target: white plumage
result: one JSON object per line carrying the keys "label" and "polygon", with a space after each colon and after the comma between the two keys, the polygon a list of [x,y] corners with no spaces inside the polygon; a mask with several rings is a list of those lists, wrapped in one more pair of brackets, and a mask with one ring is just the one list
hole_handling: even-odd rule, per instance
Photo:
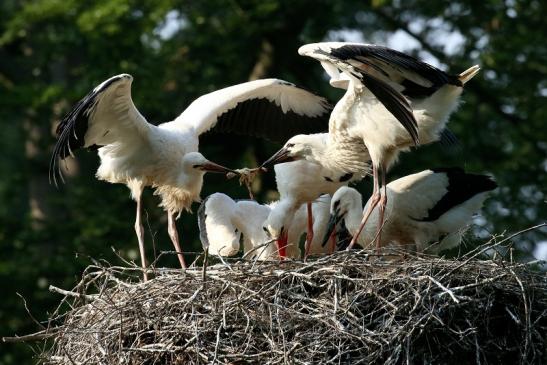
{"label": "white plumage", "polygon": [[[473,214],[480,210],[488,192],[496,188],[496,184],[489,176],[469,174],[458,168],[443,168],[439,169],[427,170],[400,178],[388,184],[386,189],[389,197],[385,213],[386,218],[379,246],[397,245],[407,247],[415,247],[418,251],[434,253],[457,246],[460,242],[464,229],[470,222]],[[352,188],[342,187],[334,195],[331,201],[331,214],[326,240],[329,232],[343,219],[348,230],[354,235],[359,230],[362,212],[367,210],[370,200],[363,210],[361,194]],[[364,247],[369,247],[374,239],[379,218],[379,211],[374,211],[357,240]]]}
{"label": "white plumage", "polygon": [[[317,234],[313,229],[317,218],[313,214],[311,205],[315,200],[320,205],[327,198],[317,199],[324,194],[332,194],[340,187],[347,184],[351,181],[360,181],[364,176],[364,170],[360,175],[344,173],[340,171],[333,171],[315,162],[303,160],[276,164],[274,168],[277,186],[280,197],[278,204],[273,208],[268,218],[264,223],[264,227],[272,237],[278,240],[279,248],[286,245],[286,232],[293,226],[296,212],[305,207],[308,214],[307,219],[308,224],[306,246],[308,252],[310,250],[313,240]],[[318,148],[325,145],[328,134],[315,134],[307,136]]]}
{"label": "white plumage", "polygon": [[58,140],[53,153],[50,168],[52,179],[56,182],[59,173],[57,160],[65,158],[78,148],[99,149],[101,164],[97,172],[97,178],[113,183],[124,183],[130,188],[132,196],[137,202],[137,216],[135,226],[139,242],[142,266],[147,267],[144,252],[144,233],[141,217],[141,195],[145,186],[153,186],[161,199],[161,205],[168,213],[169,234],[177,252],[181,265],[185,266],[174,221],[182,210],[190,210],[191,202],[198,201],[205,171],[224,172],[232,171],[206,160],[198,151],[199,135],[213,128],[218,131],[246,134],[284,141],[296,133],[321,131],[325,129],[330,108],[325,100],[282,80],[272,79],[253,81],[229,87],[203,96],[197,99],[174,121],[155,126],[148,123],[135,107],[131,98],[132,75],[122,74],[104,81],[85,97],[67,114],[58,127]]}
{"label": "white plumage", "polygon": [[[299,50],[299,54],[318,59],[331,77],[331,84],[337,87],[347,88],[345,95],[336,105],[331,115],[328,132],[333,135],[339,134],[362,138],[371,158],[373,167],[374,187],[370,209],[364,214],[362,225],[364,225],[372,210],[379,204],[380,212],[378,231],[379,235],[387,198],[386,194],[380,195],[380,185],[385,186],[385,173],[397,159],[399,152],[419,143],[430,143],[439,139],[450,114],[456,109],[464,84],[478,72],[478,66],[474,66],[459,75],[450,75],[432,66],[400,52],[384,47],[365,44],[329,42],[304,45]],[[350,245],[356,241],[359,232]]]}
{"label": "white plumage", "polygon": [[[262,260],[279,259],[277,245],[261,227],[272,210],[276,208],[278,201],[264,206],[252,200],[243,200],[235,201],[223,193],[214,193],[202,202],[198,215],[198,223],[200,230],[200,239],[205,250],[217,256],[235,256],[240,250],[240,233],[243,237],[243,250],[247,257]],[[321,244],[321,239],[326,229],[329,216],[329,209],[330,197],[324,196],[311,206],[315,217],[314,228],[317,234],[312,243],[311,253],[324,253],[331,248],[324,248]],[[301,254],[298,244],[302,235],[306,232],[307,222],[307,215],[304,205],[295,212],[291,226],[287,233],[289,245],[285,249],[287,258],[300,258]]]}

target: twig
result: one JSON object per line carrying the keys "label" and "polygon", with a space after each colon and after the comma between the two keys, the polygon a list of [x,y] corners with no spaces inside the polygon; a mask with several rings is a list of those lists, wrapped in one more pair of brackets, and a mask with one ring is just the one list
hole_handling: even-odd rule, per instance
{"label": "twig", "polygon": [[94,295],[83,294],[71,291],[66,291],[68,290],[61,289],[52,285],[49,286],[49,291],[58,293],[66,296],[78,298],[80,299],[93,300],[97,298],[97,295],[92,294]]}

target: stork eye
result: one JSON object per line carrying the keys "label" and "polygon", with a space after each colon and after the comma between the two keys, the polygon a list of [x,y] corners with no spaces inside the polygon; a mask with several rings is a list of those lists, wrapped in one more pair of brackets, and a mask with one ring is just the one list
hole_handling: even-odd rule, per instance
{"label": "stork eye", "polygon": [[294,147],[296,145],[293,143],[289,143],[285,146],[288,148]]}

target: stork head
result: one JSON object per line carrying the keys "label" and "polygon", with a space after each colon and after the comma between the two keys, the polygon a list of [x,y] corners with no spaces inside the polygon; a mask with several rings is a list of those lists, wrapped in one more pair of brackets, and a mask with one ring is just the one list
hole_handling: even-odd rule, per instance
{"label": "stork head", "polygon": [[267,167],[274,164],[304,159],[316,161],[315,157],[323,151],[325,147],[325,143],[327,134],[313,134],[307,135],[303,134],[294,136],[288,140],[282,148],[261,165],[261,167]]}
{"label": "stork head", "polygon": [[263,224],[263,229],[266,235],[270,239],[278,239],[286,232],[285,223],[284,219],[286,215],[285,212],[281,212],[279,211],[273,210],[266,220]]}
{"label": "stork head", "polygon": [[198,225],[200,229],[200,238],[205,249],[208,248],[211,254],[219,256],[232,256],[238,253],[240,246],[240,238],[241,234],[234,223],[232,218],[236,205],[234,201],[226,195],[221,193],[214,193],[204,200],[198,212]]}
{"label": "stork head", "polygon": [[362,199],[361,194],[354,189],[346,186],[342,186],[336,191],[331,200],[330,212],[330,216],[326,232],[322,242],[323,247],[327,243],[332,233],[341,220],[345,218],[349,211],[356,209],[362,209]]}
{"label": "stork head", "polygon": [[227,173],[237,173],[237,172],[226,167],[219,165],[208,160],[199,152],[190,152],[185,154],[183,158],[183,169],[188,172],[194,172],[196,171],[204,173],[207,172],[228,174]]}
{"label": "stork head", "polygon": [[288,199],[284,200],[281,200],[275,203],[272,208],[267,218],[262,225],[263,229],[267,236],[271,239],[278,239],[287,232],[291,223],[290,221],[294,216],[296,209],[292,200]]}

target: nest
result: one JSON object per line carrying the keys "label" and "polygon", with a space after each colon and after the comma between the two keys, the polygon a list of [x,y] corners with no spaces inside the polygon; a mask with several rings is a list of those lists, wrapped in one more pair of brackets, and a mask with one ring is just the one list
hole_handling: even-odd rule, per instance
{"label": "nest", "polygon": [[220,364],[339,363],[365,364],[434,363],[545,363],[547,330],[547,280],[544,274],[531,270],[530,265],[501,261],[480,261],[475,258],[492,247],[476,251],[458,260],[449,260],[421,255],[407,255],[402,259],[366,251],[344,252],[307,261],[259,262],[239,260],[196,269],[157,271],[155,278],[145,283],[139,282],[140,272],[135,268],[95,265],[87,268],[80,283],[71,291],[53,289],[65,295],[63,302],[71,307],[51,320],[51,326],[46,330],[48,349],[40,355],[46,364]]}

